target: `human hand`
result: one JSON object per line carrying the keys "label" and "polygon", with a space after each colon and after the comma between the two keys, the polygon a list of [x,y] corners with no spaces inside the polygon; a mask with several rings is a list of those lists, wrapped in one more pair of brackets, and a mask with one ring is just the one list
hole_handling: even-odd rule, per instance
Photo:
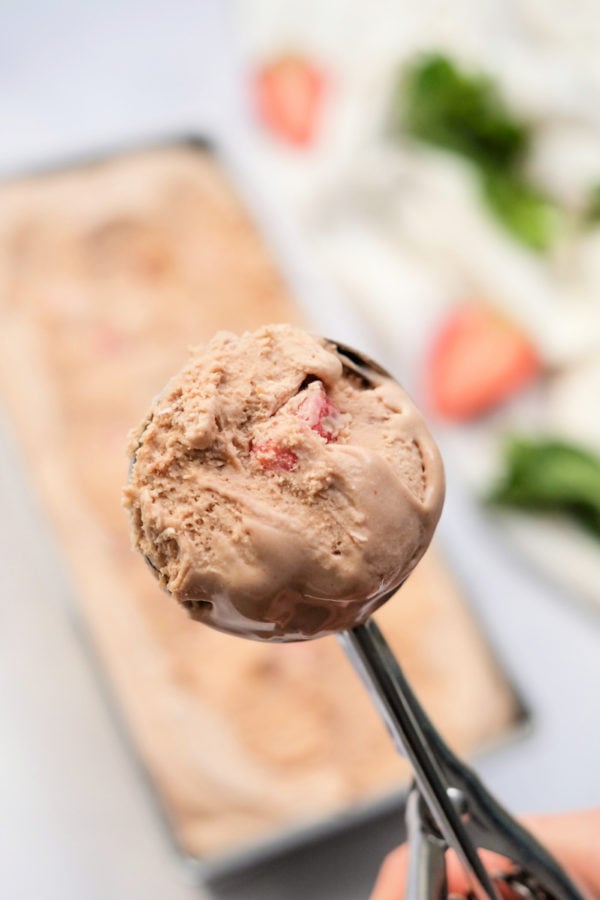
{"label": "human hand", "polygon": [[[529,817],[523,821],[525,825],[556,858],[579,886],[594,900],[600,900],[600,808],[591,810],[555,815]],[[409,848],[404,844],[388,855],[381,868],[370,900],[404,900]],[[469,891],[468,881],[453,853],[447,853],[448,893],[466,896]],[[509,871],[512,865],[504,858],[483,850],[482,857],[489,872]]]}

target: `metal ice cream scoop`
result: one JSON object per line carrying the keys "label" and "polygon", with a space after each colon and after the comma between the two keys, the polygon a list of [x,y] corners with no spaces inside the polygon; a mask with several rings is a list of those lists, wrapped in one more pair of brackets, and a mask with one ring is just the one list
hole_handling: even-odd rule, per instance
{"label": "metal ice cream scoop", "polygon": [[[414,769],[414,784],[410,792],[406,811],[410,854],[407,900],[439,900],[447,896],[445,854],[449,848],[455,852],[470,880],[473,895],[479,900],[500,898],[499,881],[487,872],[479,855],[479,849],[491,850],[507,858],[513,865],[513,870],[505,879],[517,895],[545,900],[583,900],[583,895],[553,858],[492,796],[473,772],[453,754],[434,727],[418,701],[378,627],[371,619],[366,619],[359,600],[356,620],[351,616],[338,627],[355,626],[339,633],[339,640],[366,686],[385,722],[397,747]],[[391,376],[375,363],[349,347],[330,341],[337,352],[345,369],[368,388]],[[397,583],[377,599],[377,607],[399,589]],[[152,560],[145,557],[157,576],[161,573]]]}
{"label": "metal ice cream scoop", "polygon": [[[502,807],[486,788],[476,774],[451,751],[421,706],[380,630],[373,620],[338,635],[340,642],[371,696],[401,754],[407,758],[414,770],[414,781],[408,797],[406,815],[410,858],[406,900],[441,900],[447,896],[445,854],[449,848],[455,852],[472,886],[472,894],[480,900],[501,898],[498,886],[502,879],[517,896],[542,900],[582,900],[583,895],[548,851]],[[337,349],[347,367],[368,382],[371,373],[390,375],[354,350],[336,343]],[[479,855],[479,849],[490,850],[507,858],[514,866],[509,876],[492,877],[486,870]]]}

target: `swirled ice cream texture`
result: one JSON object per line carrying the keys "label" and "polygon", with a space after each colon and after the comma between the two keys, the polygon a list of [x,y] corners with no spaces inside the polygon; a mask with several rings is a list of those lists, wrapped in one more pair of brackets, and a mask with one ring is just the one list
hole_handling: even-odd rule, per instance
{"label": "swirled ice cream texture", "polygon": [[166,589],[198,620],[220,630],[266,640],[299,640],[342,630],[361,623],[410,572],[428,546],[440,514],[445,482],[439,452],[414,405],[396,381],[373,372],[365,380],[348,366],[335,345],[291,326],[277,325],[239,336],[220,332],[206,348],[194,350],[188,363],[167,386],[132,439],[130,480],[124,496],[131,515],[134,542]]}

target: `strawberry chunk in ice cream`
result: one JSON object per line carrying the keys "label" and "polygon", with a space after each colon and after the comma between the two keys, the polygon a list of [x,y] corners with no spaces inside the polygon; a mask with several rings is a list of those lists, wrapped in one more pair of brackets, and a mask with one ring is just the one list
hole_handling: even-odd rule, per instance
{"label": "strawberry chunk in ice cream", "polygon": [[259,433],[252,442],[251,450],[258,464],[265,470],[293,471],[299,463],[299,457],[296,451],[308,431],[314,432],[326,443],[331,443],[337,439],[339,428],[343,420],[338,409],[328,396],[322,381],[314,380],[283,406],[277,413],[261,426]]}
{"label": "strawberry chunk in ice cream", "polygon": [[296,415],[327,442],[335,441],[337,437],[340,412],[328,396],[321,381],[315,381],[310,383],[304,391],[296,396]]}

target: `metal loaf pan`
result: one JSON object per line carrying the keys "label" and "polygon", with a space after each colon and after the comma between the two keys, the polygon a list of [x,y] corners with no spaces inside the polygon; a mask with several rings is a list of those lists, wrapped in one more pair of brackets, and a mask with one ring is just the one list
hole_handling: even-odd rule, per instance
{"label": "metal loaf pan", "polygon": [[[327,841],[342,833],[361,832],[368,826],[371,837],[391,846],[400,840],[402,827],[401,816],[404,786],[375,799],[354,805],[336,815],[286,830],[226,854],[204,859],[186,857],[178,841],[170,819],[157,797],[152,780],[132,738],[118,698],[112,690],[95,648],[93,636],[69,587],[65,584],[65,595],[73,598],[69,608],[76,631],[83,642],[110,714],[132,758],[146,782],[167,835],[178,852],[185,857],[194,875],[205,881],[231,882],[250,871],[274,864],[275,860]],[[161,136],[147,141],[103,149],[85,156],[42,163],[25,171],[3,173],[3,180],[39,176],[81,168],[127,154],[178,146],[195,148],[215,155],[227,174],[265,240],[272,255],[286,277],[293,282],[301,281],[300,290],[294,292],[299,308],[325,333],[330,333],[332,319],[340,324],[335,337],[351,342],[359,332],[362,344],[377,357],[377,348],[366,324],[356,321],[340,300],[318,279],[298,279],[298,263],[286,258],[286,250],[275,232],[269,212],[260,201],[250,181],[247,168],[234,153],[222,148],[212,139],[199,134]],[[514,740],[527,731],[528,712],[515,687],[511,685],[518,702],[518,712],[513,728],[503,735],[494,746],[486,748],[486,753],[495,753],[509,740]],[[55,543],[49,533],[49,542]]]}

